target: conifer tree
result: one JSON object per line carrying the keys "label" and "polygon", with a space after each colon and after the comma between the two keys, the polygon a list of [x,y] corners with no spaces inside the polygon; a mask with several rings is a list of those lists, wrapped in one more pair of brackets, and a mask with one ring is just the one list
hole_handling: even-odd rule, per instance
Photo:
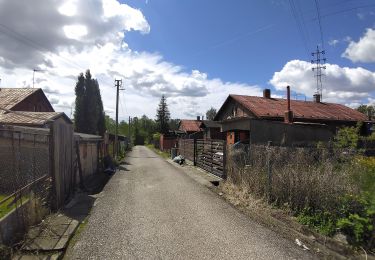
{"label": "conifer tree", "polygon": [[169,125],[168,123],[170,119],[170,113],[168,109],[168,105],[167,105],[165,96],[163,95],[162,95],[157,111],[156,119],[158,131],[163,134],[167,133],[169,129]]}
{"label": "conifer tree", "polygon": [[106,129],[105,124],[105,116],[100,91],[99,85],[96,79],[93,79],[89,70],[87,70],[84,77],[82,73],[79,75],[75,90],[76,94],[76,101],[74,117],[75,125],[75,131],[90,134],[96,134],[103,135]]}

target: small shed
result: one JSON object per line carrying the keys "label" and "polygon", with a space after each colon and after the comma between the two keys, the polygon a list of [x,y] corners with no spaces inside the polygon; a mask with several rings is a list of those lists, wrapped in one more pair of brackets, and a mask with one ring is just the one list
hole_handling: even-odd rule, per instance
{"label": "small shed", "polygon": [[[101,153],[101,146],[103,139],[101,136],[87,134],[81,133],[76,133],[75,131],[74,135],[75,145],[78,146],[80,161],[81,168],[83,180],[92,175],[98,172],[99,166],[99,160]],[[76,181],[79,182],[79,174],[76,174],[77,178]],[[76,155],[77,157],[77,152]]]}

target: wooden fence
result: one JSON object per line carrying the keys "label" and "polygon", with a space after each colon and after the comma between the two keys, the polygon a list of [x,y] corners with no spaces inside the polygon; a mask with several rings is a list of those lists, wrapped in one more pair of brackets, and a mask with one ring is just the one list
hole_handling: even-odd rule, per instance
{"label": "wooden fence", "polygon": [[179,154],[183,155],[187,159],[195,163],[193,164],[209,172],[222,178],[226,177],[225,167],[226,151],[226,142],[222,140],[206,139],[179,139]]}
{"label": "wooden fence", "polygon": [[193,162],[195,162],[195,146],[194,139],[180,139],[179,142],[179,153],[184,156],[184,158],[189,160]]}
{"label": "wooden fence", "polygon": [[60,208],[65,202],[72,193],[75,185],[75,178],[74,163],[73,165],[75,148],[74,150],[73,126],[71,124],[67,124],[58,122],[54,122],[51,128],[51,134],[52,138],[51,147],[51,173],[53,181],[53,185],[55,198],[55,207]]}
{"label": "wooden fence", "polygon": [[196,165],[201,168],[207,171],[220,177],[225,177],[225,142],[221,140],[196,140]]}

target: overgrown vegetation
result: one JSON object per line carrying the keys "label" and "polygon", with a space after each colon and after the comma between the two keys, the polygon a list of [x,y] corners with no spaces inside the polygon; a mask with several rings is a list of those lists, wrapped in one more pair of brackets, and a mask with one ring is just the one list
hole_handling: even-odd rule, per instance
{"label": "overgrown vegetation", "polygon": [[155,148],[155,146],[151,144],[147,144],[148,149],[149,148],[159,155],[165,159],[168,159],[170,157],[169,153],[165,152],[162,151],[157,148]]}
{"label": "overgrown vegetation", "polygon": [[[338,233],[342,233],[346,236],[348,243],[354,246],[359,246],[374,252],[375,245],[375,158],[363,156],[357,148],[359,138],[357,132],[358,128],[345,128],[339,131],[332,148],[299,148],[252,146],[249,153],[243,149],[230,149],[228,156],[228,181],[241,187],[259,198],[267,198],[269,202],[278,207],[290,209],[300,222],[325,235],[332,236]],[[272,179],[267,178],[270,171],[272,175]]]}

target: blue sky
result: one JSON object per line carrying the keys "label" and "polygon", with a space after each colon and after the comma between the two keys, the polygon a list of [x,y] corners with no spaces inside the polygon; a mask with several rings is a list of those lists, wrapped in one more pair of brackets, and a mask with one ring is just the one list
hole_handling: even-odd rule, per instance
{"label": "blue sky", "polygon": [[[275,0],[230,1],[196,0],[132,0],[128,1],[110,0],[34,0],[0,1],[0,87],[31,87],[33,83],[33,69],[41,69],[35,75],[34,85],[43,89],[57,111],[63,111],[71,116],[74,111],[74,86],[79,73],[89,68],[99,83],[106,113],[114,118],[115,104],[114,79],[122,79],[125,90],[120,93],[120,118],[125,119],[129,116],[140,116],[145,114],[153,119],[161,96],[166,94],[172,118],[193,118],[198,115],[203,115],[211,107],[219,109],[228,94],[261,95],[264,88],[271,88],[274,97],[284,97],[286,85],[290,85],[295,98],[310,100],[317,89],[311,68],[310,54],[318,46],[326,50],[327,66],[323,80],[323,101],[341,103],[354,108],[362,104],[375,104],[375,0]],[[323,40],[322,45],[316,2],[320,11]]]}
{"label": "blue sky", "polygon": [[[201,1],[197,0],[189,1],[150,1],[127,1],[130,5],[141,9],[151,26],[151,32],[145,36],[134,31],[126,35],[126,40],[131,48],[135,50],[161,53],[165,59],[177,64],[182,64],[186,70],[198,69],[207,73],[211,77],[218,77],[226,81],[236,81],[273,87],[267,83],[275,71],[279,71],[287,61],[294,59],[307,60],[311,59],[310,52],[314,51],[317,45],[322,46],[316,7],[314,0],[293,0],[306,40],[305,42],[291,10],[290,1],[275,1],[271,0],[253,1]],[[341,57],[348,44],[344,39],[349,37],[356,41],[362,36],[366,28],[373,28],[375,24],[375,1],[354,1],[332,0],[330,1],[318,1],[321,13],[321,20],[326,57],[330,63],[351,67],[361,66],[370,70],[375,70],[375,63],[358,63],[354,64],[348,59]],[[335,40],[340,41],[334,45],[329,45]]]}

